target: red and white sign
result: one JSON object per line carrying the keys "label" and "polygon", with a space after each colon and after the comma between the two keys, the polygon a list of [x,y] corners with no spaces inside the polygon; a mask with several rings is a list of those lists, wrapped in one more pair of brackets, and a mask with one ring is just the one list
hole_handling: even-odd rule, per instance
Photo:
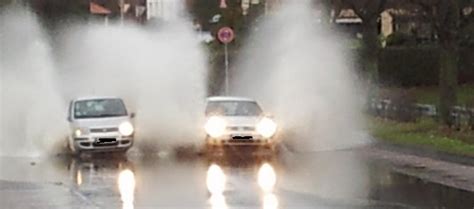
{"label": "red and white sign", "polygon": [[220,3],[220,8],[225,9],[223,8],[227,8],[227,5],[226,0],[221,0]]}
{"label": "red and white sign", "polygon": [[90,13],[92,14],[96,14],[107,15],[111,13],[111,11],[104,7],[98,4],[92,2],[91,1],[89,5]]}
{"label": "red and white sign", "polygon": [[229,27],[222,27],[224,28],[220,28],[217,34],[219,41],[220,41],[225,44],[227,44],[233,41],[234,37],[234,33],[232,29]]}

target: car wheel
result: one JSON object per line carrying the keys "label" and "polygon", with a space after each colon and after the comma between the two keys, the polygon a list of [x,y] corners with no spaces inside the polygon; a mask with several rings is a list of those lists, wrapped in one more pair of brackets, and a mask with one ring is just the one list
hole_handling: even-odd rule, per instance
{"label": "car wheel", "polygon": [[278,146],[275,144],[269,144],[264,147],[273,154],[277,154],[279,151]]}
{"label": "car wheel", "polygon": [[130,148],[126,148],[126,149],[120,151],[119,154],[119,155],[124,156],[126,156],[129,149]]}
{"label": "car wheel", "polygon": [[79,153],[78,154],[78,150],[75,149],[71,143],[69,139],[66,139],[66,148],[69,152],[69,153],[73,155],[78,155]]}
{"label": "car wheel", "polygon": [[205,148],[205,152],[213,152],[211,151],[215,148],[214,147],[212,144],[206,143]]}

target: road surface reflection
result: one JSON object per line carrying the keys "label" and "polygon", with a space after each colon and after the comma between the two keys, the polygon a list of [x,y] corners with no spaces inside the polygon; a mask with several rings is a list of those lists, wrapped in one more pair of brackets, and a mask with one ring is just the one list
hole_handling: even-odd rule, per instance
{"label": "road surface reflection", "polygon": [[[244,196],[249,195],[257,198],[255,202],[262,205],[257,208],[270,209],[277,209],[279,204],[277,195],[274,193],[277,181],[277,174],[272,164],[267,162],[273,158],[252,157],[239,155],[241,156],[227,156],[219,158],[211,158],[207,172],[206,181],[207,189],[210,195],[209,199],[209,203],[212,209],[229,209],[228,201],[235,202],[236,200],[245,205],[250,203],[242,203],[241,199],[250,199]],[[240,178],[243,176],[247,178],[244,179]]]}
{"label": "road surface reflection", "polygon": [[[472,205],[472,193],[445,187],[395,173],[384,165],[375,164],[369,161],[360,161],[354,153],[349,151],[295,154],[281,158],[274,156],[256,156],[241,150],[235,150],[233,155],[229,155],[229,151],[216,157],[188,157],[150,158],[97,156],[85,159],[67,158],[35,159],[35,165],[31,163],[34,159],[12,158],[0,158],[0,194],[6,197],[1,201],[8,208],[30,208],[29,204],[43,204],[47,208],[115,208],[129,209],[152,208],[195,208],[218,209],[246,208],[251,209],[320,208],[395,208],[414,208],[462,208]],[[33,182],[36,186],[24,186],[27,184],[9,182]],[[30,198],[31,202],[20,200],[19,197]],[[31,191],[27,188],[36,188]]]}
{"label": "road surface reflection", "polygon": [[207,172],[206,182],[207,188],[210,193],[211,197],[210,195],[209,201],[212,207],[212,209],[227,209],[227,206],[224,194],[226,181],[226,177],[221,167],[215,164],[211,164]]}
{"label": "road surface reflection", "polygon": [[120,172],[118,179],[118,185],[122,202],[123,206],[122,208],[125,209],[134,209],[134,204],[133,206],[134,200],[134,195],[136,182],[135,184],[135,177],[134,173],[130,170],[126,169],[121,171]]}
{"label": "road surface reflection", "polygon": [[258,183],[264,194],[263,199],[263,209],[276,209],[278,206],[278,199],[276,195],[273,192],[277,179],[275,170],[274,169],[270,164],[266,163],[264,163],[260,168],[258,174]]}

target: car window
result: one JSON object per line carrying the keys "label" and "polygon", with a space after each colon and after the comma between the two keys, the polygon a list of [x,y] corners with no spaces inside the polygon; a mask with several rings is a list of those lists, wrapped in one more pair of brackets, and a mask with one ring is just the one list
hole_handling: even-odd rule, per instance
{"label": "car window", "polygon": [[74,109],[74,118],[92,118],[107,117],[111,117],[126,116],[127,112],[124,103],[119,99],[97,99],[93,100],[87,100],[79,101],[75,102]]}
{"label": "car window", "polygon": [[220,101],[218,102],[209,102],[206,109],[206,115],[214,115],[235,116],[258,116],[262,114],[262,110],[256,102],[248,101]]}

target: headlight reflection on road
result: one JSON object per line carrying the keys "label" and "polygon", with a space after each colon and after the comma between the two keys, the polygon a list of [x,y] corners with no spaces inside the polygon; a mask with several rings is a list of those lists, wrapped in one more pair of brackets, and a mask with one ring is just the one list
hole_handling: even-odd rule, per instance
{"label": "headlight reflection on road", "polygon": [[210,197],[209,201],[212,207],[212,209],[227,209],[227,205],[226,203],[225,196],[223,195],[225,188],[226,181],[226,177],[221,167],[215,164],[212,164],[209,168],[207,172],[207,176],[206,181],[208,191],[211,193],[211,197]]}
{"label": "headlight reflection on road", "polygon": [[228,208],[227,205],[225,198],[223,194],[212,194],[209,200],[212,207],[212,209],[226,209]]}
{"label": "headlight reflection on road", "polygon": [[277,209],[278,207],[278,198],[273,193],[274,188],[276,184],[277,176],[276,178],[276,173],[273,167],[268,163],[264,163],[260,168],[258,174],[258,183],[264,194],[263,199],[263,209]]}
{"label": "headlight reflection on road", "polygon": [[263,209],[277,209],[278,207],[278,198],[272,193],[268,193],[270,194],[265,194],[263,198]]}
{"label": "headlight reflection on road", "polygon": [[207,172],[207,180],[206,178],[207,187],[208,191],[212,194],[221,194],[223,193],[225,189],[226,177],[221,167],[215,164],[212,164],[209,168]]}
{"label": "headlight reflection on road", "polygon": [[119,175],[118,181],[119,191],[120,193],[123,206],[123,209],[133,209],[134,207],[133,203],[134,201],[134,197],[135,185],[136,185],[134,173],[130,170],[126,169],[127,170],[122,170]]}
{"label": "headlight reflection on road", "polygon": [[265,192],[272,192],[274,187],[276,183],[276,175],[275,171],[271,165],[267,163],[264,163],[260,168],[258,174],[258,183],[261,189]]}
{"label": "headlight reflection on road", "polygon": [[81,186],[83,181],[82,178],[82,174],[81,170],[78,170],[76,174],[76,184],[77,186]]}

